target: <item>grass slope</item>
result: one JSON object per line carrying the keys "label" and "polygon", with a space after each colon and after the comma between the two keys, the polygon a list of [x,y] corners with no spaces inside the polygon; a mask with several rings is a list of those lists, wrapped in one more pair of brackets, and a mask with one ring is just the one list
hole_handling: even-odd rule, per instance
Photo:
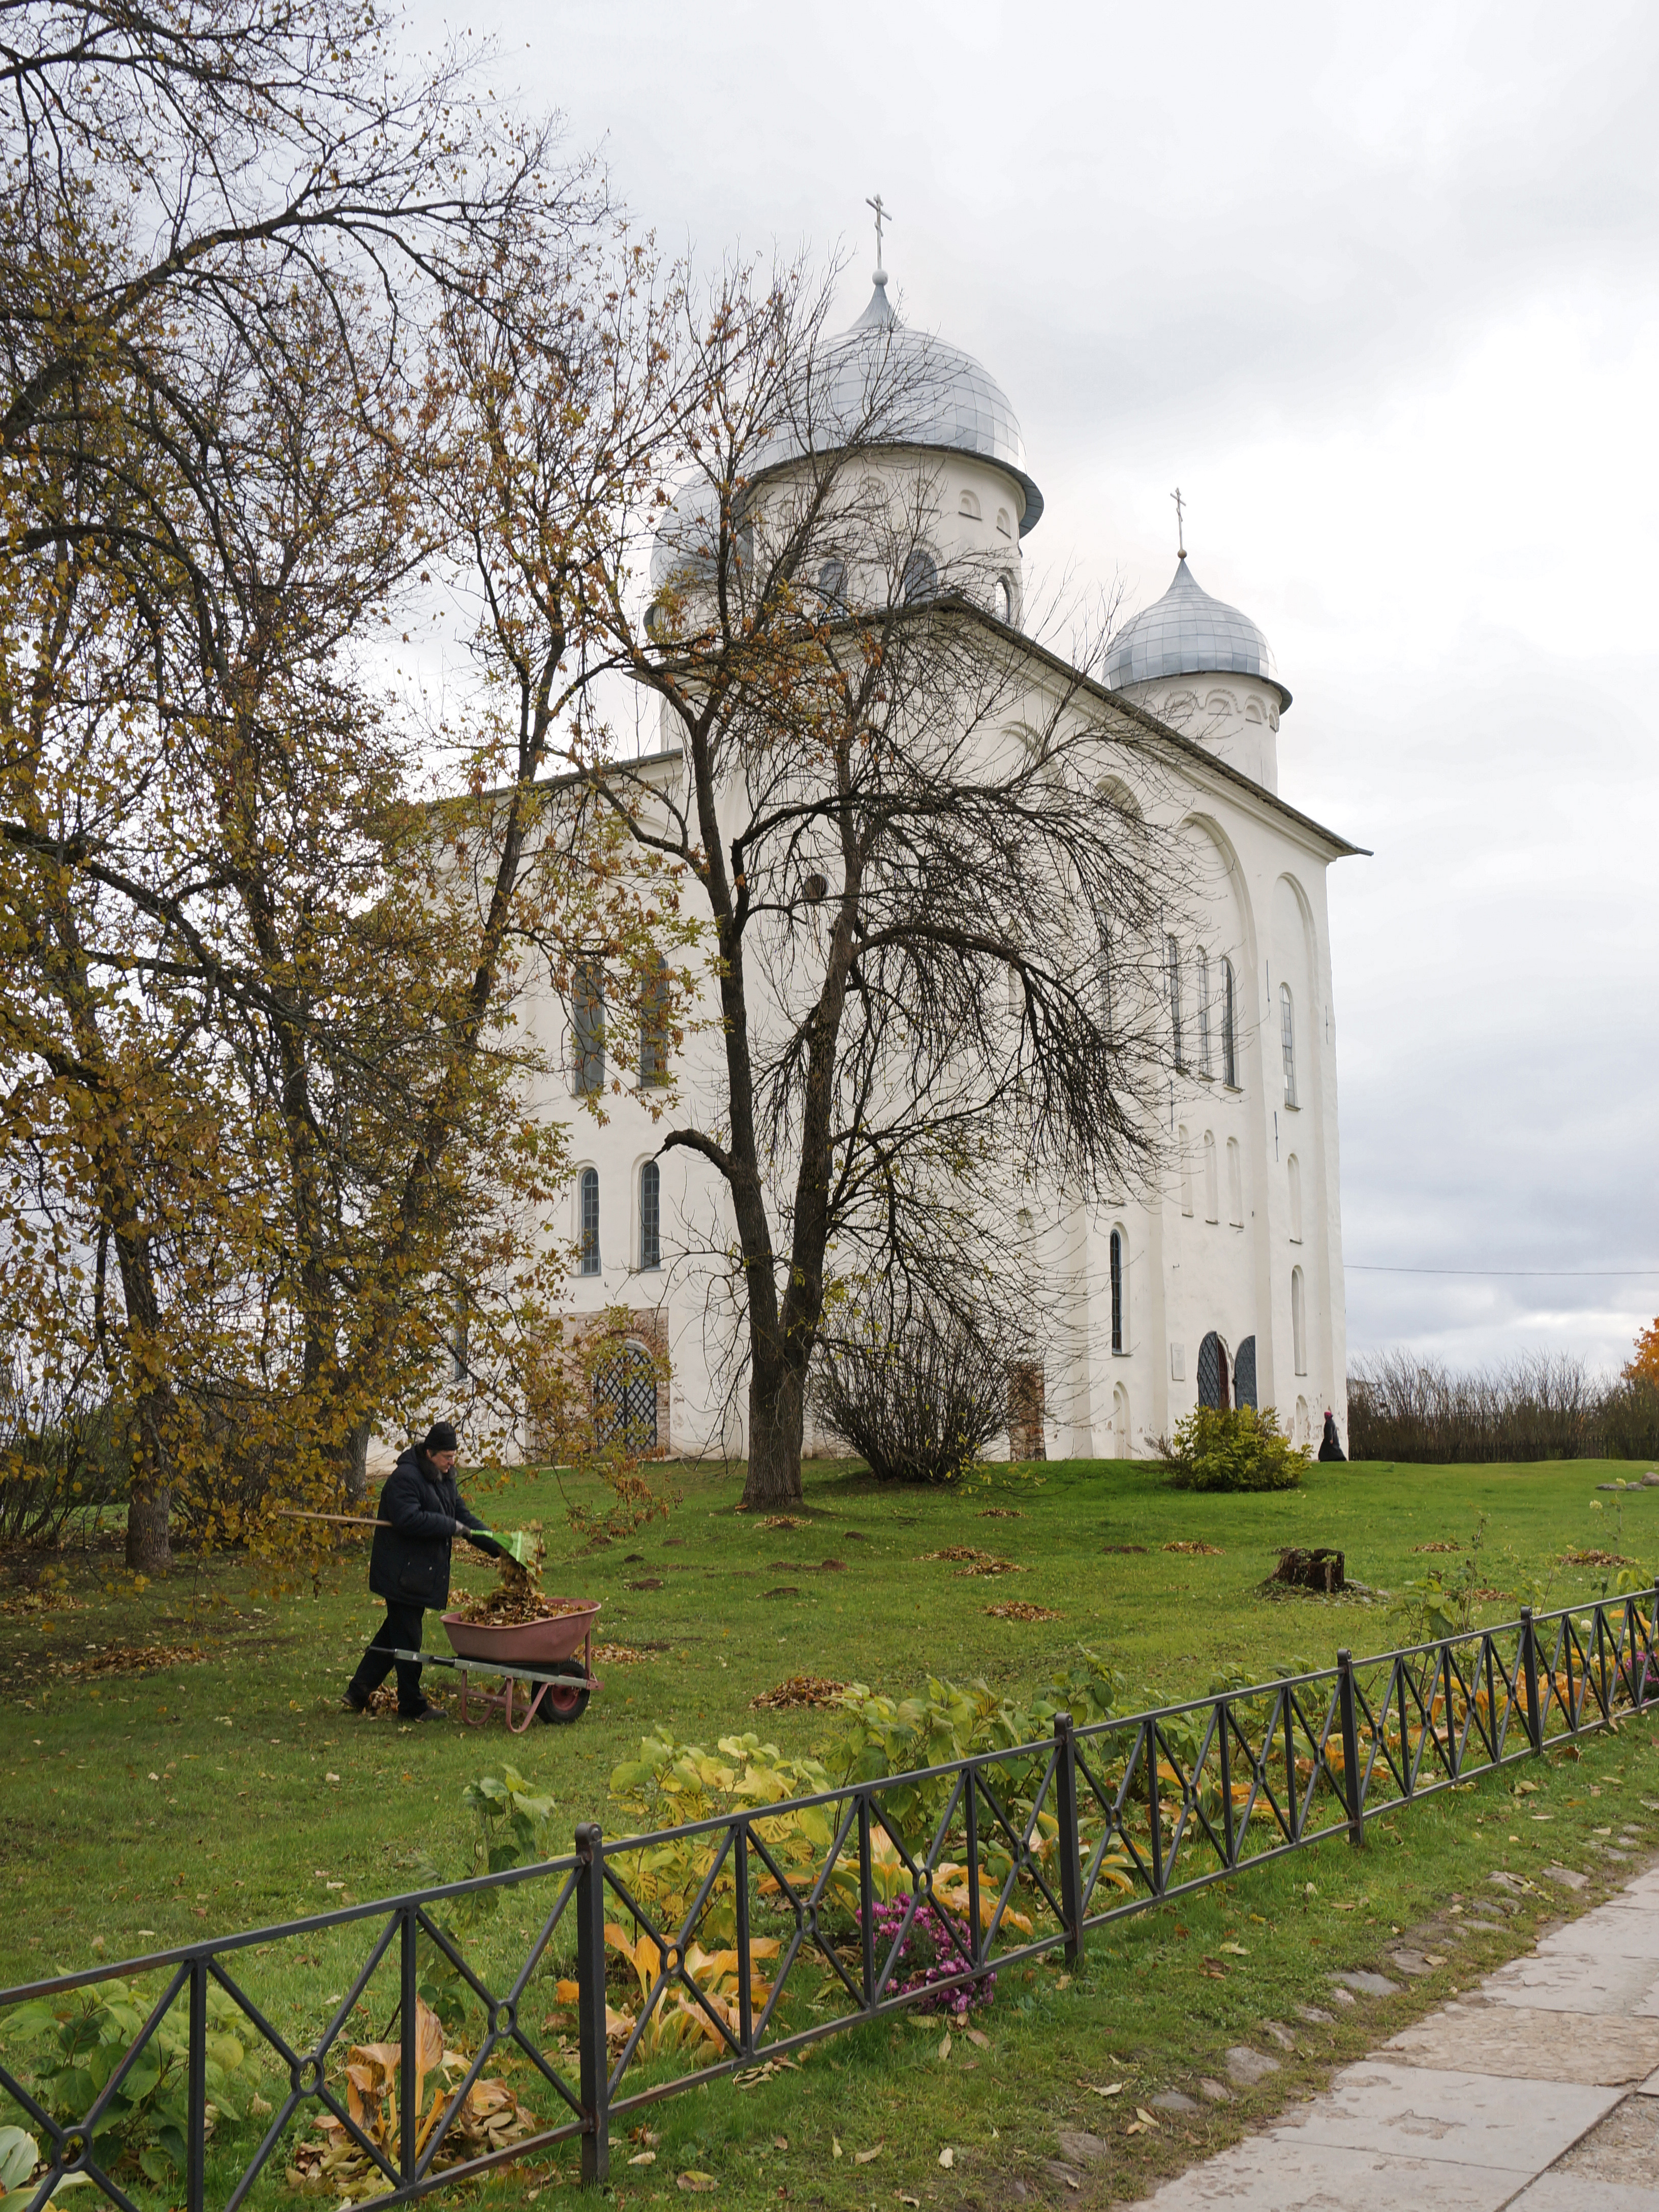
{"label": "grass slope", "polygon": [[[1322,1666],[1344,1643],[1362,1655],[1396,1640],[1386,1609],[1316,1599],[1266,1603],[1255,1589],[1285,1544],[1335,1544],[1364,1582],[1394,1589],[1430,1564],[1416,1547],[1469,1535],[1485,1513],[1486,1581],[1549,1570],[1565,1550],[1597,1545],[1656,1565],[1659,1491],[1591,1509],[1607,1462],[1511,1468],[1316,1468],[1303,1492],[1243,1498],[1172,1494],[1146,1463],[1071,1462],[997,1471],[958,1497],[884,1492],[845,1466],[811,1468],[802,1528],[774,1530],[732,1510],[738,1484],[726,1469],[678,1471],[681,1503],[633,1540],[591,1551],[554,1532],[550,1585],[604,1599],[603,1634],[647,1651],[640,1663],[611,1667],[584,1721],[506,1743],[501,1732],[355,1720],[336,1700],[375,1618],[355,1548],[314,1594],[258,1597],[240,1561],[219,1560],[133,1597],[108,1595],[96,1562],[70,1571],[67,1607],[7,1600],[0,1627],[0,1985],[409,1887],[417,1853],[466,1871],[465,1781],[509,1758],[558,1804],[557,1833],[607,1813],[605,1777],[651,1720],[697,1741],[751,1726],[789,1750],[823,1741],[826,1715],[750,1713],[752,1696],[793,1673],[836,1675],[902,1693],[930,1671],[1029,1693],[1079,1641],[1105,1650],[1154,1701],[1198,1693],[1222,1662],[1261,1677],[1296,1656]],[[804,2071],[742,2093],[723,2085],[653,2108],[649,2133],[617,2146],[617,2200],[665,2195],[683,2170],[709,2171],[727,2198],[851,2205],[982,2202],[1018,2188],[1071,2196],[1054,2171],[1063,2130],[1109,2139],[1104,2162],[1071,2161],[1083,2191],[1132,2197],[1527,1941],[1565,1895],[1541,1874],[1554,1861],[1590,1871],[1586,1903],[1656,1835],[1655,1732],[1630,1728],[1568,1757],[1494,1778],[1377,1822],[1364,1853],[1328,1845],[1139,1917],[1092,1940],[1086,1970],[1016,1969],[975,2023],[987,2044],[902,2025],[861,2029],[816,2050]],[[342,1986],[350,1947],[321,1939],[278,1977],[270,1998],[292,2033],[305,2033]],[[1375,1966],[1413,1931],[1440,1964],[1390,1996],[1338,2004],[1328,1979],[1337,1966]],[[94,1681],[67,1674],[97,1644],[195,1646],[202,1661]],[[555,1485],[517,1475],[489,1510],[497,1527],[537,1517],[560,1530]],[[1225,2051],[1245,2043],[1276,2060],[1278,2070],[1224,2105],[1203,2100],[1199,2078],[1227,2082]],[[1019,1574],[970,1579],[921,1553],[967,1543],[1018,1562]],[[471,2193],[514,2203],[574,2172],[570,2156]],[[1013,1596],[1060,1610],[1053,1623],[999,1622],[983,1608]],[[1590,1595],[1604,1571],[1556,1566],[1553,1603]],[[1157,2112],[1149,2100],[1171,2087],[1195,2097],[1194,2112]],[[1512,1895],[1487,1881],[1505,1866],[1534,1886]],[[1219,1556],[1176,1556],[1160,1547],[1200,1538]]]}

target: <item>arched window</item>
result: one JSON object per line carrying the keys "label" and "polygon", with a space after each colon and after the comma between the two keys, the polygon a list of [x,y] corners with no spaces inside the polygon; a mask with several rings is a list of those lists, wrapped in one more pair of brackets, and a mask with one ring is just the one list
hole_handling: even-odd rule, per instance
{"label": "arched window", "polygon": [[599,1238],[599,1186],[597,1169],[589,1166],[581,1170],[579,1180],[579,1218],[580,1273],[584,1276],[598,1276],[601,1272]]}
{"label": "arched window", "polygon": [[1188,1144],[1188,1131],[1182,1124],[1177,1130],[1177,1144],[1179,1164],[1181,1209],[1182,1215],[1190,1218],[1194,1212],[1191,1165]]}
{"label": "arched window", "polygon": [[981,510],[978,497],[971,489],[963,489],[960,494],[959,511],[962,515],[975,520],[981,519]]}
{"label": "arched window", "polygon": [[1237,1407],[1257,1407],[1257,1400],[1255,1337],[1252,1334],[1243,1340],[1237,1347],[1234,1365],[1234,1400]]}
{"label": "arched window", "polygon": [[605,975],[603,962],[596,957],[579,957],[572,970],[573,1085],[580,1095],[594,1095],[603,1089],[605,1062],[604,999]]}
{"label": "arched window", "polygon": [[1200,1065],[1202,1073],[1207,1077],[1212,1073],[1210,988],[1210,971],[1207,954],[1201,947],[1197,953],[1197,969],[1198,1015],[1200,1036]]}
{"label": "arched window", "polygon": [[1009,512],[1006,507],[999,507],[996,517],[996,526],[1000,533],[1006,538],[1012,538],[1012,527]]}
{"label": "arched window", "polygon": [[1014,605],[1012,587],[1006,575],[999,578],[996,584],[994,602],[997,618],[1006,624],[1012,624]]}
{"label": "arched window", "polygon": [[665,1085],[668,1079],[669,1021],[668,1018],[671,994],[665,963],[658,953],[650,954],[641,987],[639,1051],[639,1082],[643,1087]]}
{"label": "arched window", "polygon": [[1291,1271],[1291,1314],[1294,1371],[1299,1376],[1308,1373],[1307,1360],[1304,1270],[1297,1265]]}
{"label": "arched window", "polygon": [[1115,1228],[1110,1234],[1109,1249],[1110,1300],[1111,1349],[1114,1353],[1123,1353],[1125,1347],[1124,1251],[1122,1233]]}
{"label": "arched window", "polygon": [[938,594],[939,574],[936,562],[926,549],[917,547],[909,556],[905,564],[902,582],[902,598],[904,604],[908,605],[927,602]]}
{"label": "arched window", "polygon": [[1289,1231],[1290,1242],[1300,1243],[1303,1240],[1302,1186],[1298,1157],[1291,1153],[1287,1163]]}
{"label": "arched window", "polygon": [[1295,1050],[1295,1036],[1292,998],[1288,984],[1281,984],[1279,993],[1281,1042],[1284,1076],[1284,1103],[1289,1109],[1297,1105]]}
{"label": "arched window", "polygon": [[1227,1139],[1227,1183],[1230,1225],[1241,1230],[1243,1224],[1242,1194],[1242,1159],[1241,1148],[1236,1137]]}
{"label": "arched window", "polygon": [[1213,1132],[1206,1130],[1203,1140],[1203,1154],[1206,1221],[1215,1224],[1218,1220],[1218,1179],[1217,1150]]}
{"label": "arched window", "polygon": [[659,1164],[653,1159],[641,1165],[639,1182],[639,1266],[641,1271],[655,1271],[661,1267],[660,1226],[660,1171]]}
{"label": "arched window", "polygon": [[1223,1080],[1230,1087],[1237,1088],[1237,1003],[1235,971],[1230,959],[1223,958],[1222,1054]]}
{"label": "arched window", "polygon": [[1181,965],[1178,945],[1171,933],[1165,938],[1165,959],[1166,983],[1170,1000],[1174,1065],[1184,1073],[1186,1066],[1182,1023]]}
{"label": "arched window", "polygon": [[831,557],[820,567],[817,580],[817,588],[830,611],[839,611],[844,605],[846,591],[847,570],[845,562],[838,557]]}
{"label": "arched window", "polygon": [[1115,1388],[1113,1401],[1113,1425],[1115,1455],[1121,1460],[1132,1457],[1129,1401],[1127,1389],[1121,1383]]}

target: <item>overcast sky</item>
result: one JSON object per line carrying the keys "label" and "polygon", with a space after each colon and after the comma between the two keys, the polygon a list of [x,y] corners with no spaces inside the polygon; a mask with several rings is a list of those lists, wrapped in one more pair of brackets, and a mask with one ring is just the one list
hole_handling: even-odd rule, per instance
{"label": "overcast sky", "polygon": [[[1634,5],[1316,7],[924,4],[744,5],[738,0],[483,0],[464,18],[433,7],[416,18],[498,35],[501,88],[565,113],[572,147],[600,147],[617,193],[668,249],[850,247],[846,319],[864,306],[873,257],[864,199],[878,190],[896,215],[885,258],[905,317],[974,351],[1010,394],[1047,507],[1027,563],[1156,599],[1174,570],[1170,488],[1182,487],[1194,574],[1265,627],[1295,702],[1280,730],[1280,792],[1375,854],[1331,874],[1350,1346],[1356,1353],[1406,1342],[1463,1364],[1542,1346],[1621,1364],[1638,1323],[1659,1312],[1655,1081],[1659,1080],[1659,630],[1656,630],[1659,10]],[[1358,1267],[1655,1271],[1646,1278],[1377,1273]]]}

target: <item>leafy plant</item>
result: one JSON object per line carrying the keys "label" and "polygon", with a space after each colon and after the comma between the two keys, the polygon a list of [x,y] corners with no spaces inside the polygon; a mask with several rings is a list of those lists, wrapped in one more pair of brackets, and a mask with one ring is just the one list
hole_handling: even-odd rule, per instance
{"label": "leafy plant", "polygon": [[[503,1765],[499,1775],[484,1774],[465,1786],[461,1802],[476,1818],[477,1828],[465,1877],[500,1873],[545,1856],[545,1827],[556,1808],[552,1796],[536,1793],[515,1767]],[[440,1946],[423,1937],[420,1948],[419,1996],[450,2033],[457,2032],[464,2018],[467,1984],[454,1963]],[[499,1911],[501,1893],[491,1888],[449,1900],[443,1933],[459,1945],[462,1935]],[[415,1864],[422,1882],[436,1887],[453,1879],[424,1851],[416,1854]]]}
{"label": "leafy plant", "polygon": [[[142,1983],[111,1980],[59,1999],[27,2003],[8,2017],[11,2030],[46,2044],[31,2070],[40,2100],[61,2120],[77,2121],[89,2111],[140,2036],[155,2000]],[[96,2124],[95,2136],[117,2136],[124,2155],[157,2185],[185,2166],[188,2117],[188,2014],[182,2001],[171,2007],[145,2043]],[[247,2050],[238,2033],[243,2017],[229,1995],[209,1983],[205,2078],[209,2106],[234,2122],[242,2119],[244,2087],[251,2087],[252,2069],[243,2070]],[[22,2148],[0,2135],[0,2174],[21,2160]]]}
{"label": "leafy plant", "polygon": [[1174,1487],[1210,1492],[1251,1492],[1285,1490],[1297,1486],[1310,1462],[1310,1454],[1280,1434],[1274,1407],[1218,1408],[1198,1406],[1177,1425],[1173,1441],[1160,1441],[1158,1449]]}

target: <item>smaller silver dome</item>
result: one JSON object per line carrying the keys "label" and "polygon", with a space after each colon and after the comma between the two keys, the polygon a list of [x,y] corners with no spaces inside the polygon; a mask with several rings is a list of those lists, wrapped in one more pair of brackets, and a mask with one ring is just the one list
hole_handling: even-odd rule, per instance
{"label": "smaller silver dome", "polygon": [[1164,597],[1132,619],[1114,641],[1103,672],[1107,688],[1116,689],[1164,677],[1204,673],[1249,675],[1272,684],[1279,694],[1281,710],[1290,706],[1292,696],[1279,678],[1270,647],[1261,629],[1243,612],[1211,597],[1197,585],[1183,554],[1172,582]]}

